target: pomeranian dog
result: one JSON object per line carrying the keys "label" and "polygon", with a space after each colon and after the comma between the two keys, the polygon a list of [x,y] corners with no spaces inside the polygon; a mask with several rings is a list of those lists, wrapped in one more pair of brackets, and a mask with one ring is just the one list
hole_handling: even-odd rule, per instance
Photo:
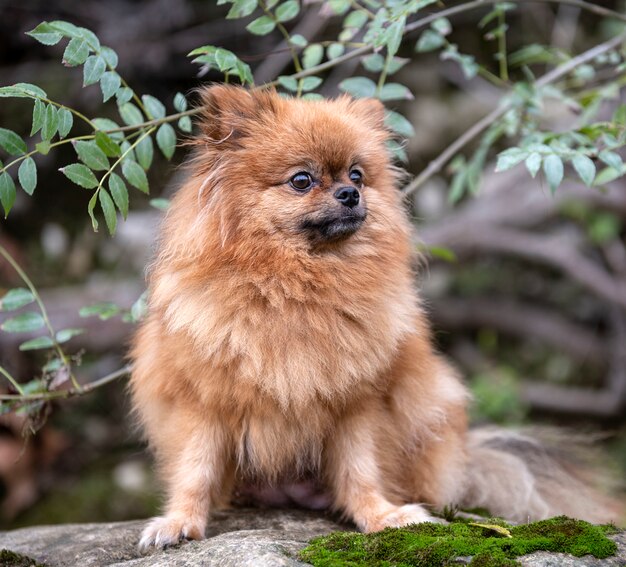
{"label": "pomeranian dog", "polygon": [[310,478],[326,487],[334,508],[366,532],[432,520],[429,510],[450,506],[481,507],[517,521],[563,513],[596,521],[612,519],[613,509],[585,483],[584,473],[567,455],[555,454],[530,437],[493,430],[467,431],[467,392],[451,367],[434,350],[427,322],[414,283],[412,230],[396,186],[401,172],[392,164],[385,144],[391,136],[384,124],[384,109],[380,101],[342,97],[327,102],[286,99],[271,91],[249,91],[233,86],[213,86],[201,92],[204,109],[188,182],[178,191],[164,220],[159,251],[149,276],[150,314],[137,333],[131,355],[134,365],[131,386],[134,406],[155,455],[168,494],[164,516],[153,519],[141,535],[140,548],[161,547],[187,539],[202,539],[211,509],[229,504],[234,487],[243,482],[264,482],[270,485]]}

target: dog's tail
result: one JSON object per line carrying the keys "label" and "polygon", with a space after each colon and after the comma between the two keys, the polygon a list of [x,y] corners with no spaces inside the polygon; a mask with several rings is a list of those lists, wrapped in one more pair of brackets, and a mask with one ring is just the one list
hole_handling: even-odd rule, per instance
{"label": "dog's tail", "polygon": [[490,514],[518,522],[524,522],[560,515],[566,515],[596,523],[623,522],[624,507],[617,499],[604,496],[601,484],[606,489],[611,476],[594,457],[588,442],[569,434],[549,429],[527,429],[522,432],[493,428],[480,428],[469,432],[466,488],[460,504],[463,509],[479,508],[488,510]]}

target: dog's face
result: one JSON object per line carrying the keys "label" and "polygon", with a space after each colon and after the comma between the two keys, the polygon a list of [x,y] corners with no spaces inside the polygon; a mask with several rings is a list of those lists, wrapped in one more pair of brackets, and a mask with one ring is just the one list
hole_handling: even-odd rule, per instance
{"label": "dog's face", "polygon": [[372,100],[355,100],[345,97],[330,101],[306,101],[282,98],[274,92],[249,92],[239,88],[219,86],[206,89],[203,99],[209,110],[202,123],[204,134],[198,160],[208,157],[206,171],[211,186],[207,188],[206,205],[221,216],[224,240],[243,231],[250,237],[259,239],[259,246],[270,235],[289,245],[319,249],[330,246],[335,247],[348,240],[365,236],[374,219],[389,218],[385,210],[393,200],[387,193],[393,192],[394,175],[385,145],[388,135],[383,123],[384,111],[380,102]]}

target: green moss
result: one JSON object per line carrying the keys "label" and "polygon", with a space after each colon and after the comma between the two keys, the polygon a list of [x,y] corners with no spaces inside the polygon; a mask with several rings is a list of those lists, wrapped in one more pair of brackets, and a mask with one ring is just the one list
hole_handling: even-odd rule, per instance
{"label": "green moss", "polygon": [[428,523],[415,525],[397,529],[389,528],[381,532],[370,534],[338,532],[312,540],[307,548],[301,552],[301,559],[318,567],[437,567],[447,565],[456,557],[473,557],[470,566],[475,567],[510,567],[518,565],[516,557],[541,550],[568,553],[575,556],[592,555],[601,559],[616,553],[616,544],[605,536],[611,531],[611,526],[595,526],[583,521],[571,519],[564,516],[519,526],[510,526],[500,520],[489,520],[488,523],[507,527],[512,537],[507,537],[491,529],[475,525],[469,520],[459,520],[447,525]]}
{"label": "green moss", "polygon": [[45,567],[33,559],[24,555],[5,549],[2,549],[0,552],[0,567]]}

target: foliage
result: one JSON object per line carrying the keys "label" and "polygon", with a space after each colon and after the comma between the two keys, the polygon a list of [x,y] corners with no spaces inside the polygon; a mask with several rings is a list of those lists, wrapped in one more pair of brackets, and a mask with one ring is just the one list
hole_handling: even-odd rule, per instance
{"label": "foliage", "polygon": [[317,567],[361,566],[432,567],[443,565],[457,557],[472,557],[470,564],[475,567],[512,567],[519,564],[514,558],[541,550],[568,553],[577,556],[591,554],[601,559],[614,554],[617,548],[615,543],[604,535],[611,532],[611,527],[596,526],[564,516],[518,526],[510,526],[499,520],[491,520],[487,523],[475,523],[463,520],[456,520],[448,525],[426,523],[400,528],[388,528],[381,532],[366,534],[347,532],[338,532],[315,539],[301,553],[301,558]]}
{"label": "foliage", "polygon": [[[621,35],[576,57],[533,43],[509,54],[507,43],[508,20],[515,16],[519,2],[470,1],[445,9],[435,0],[330,0],[318,3],[339,22],[337,36],[315,42],[289,31],[303,12],[303,3],[297,0],[218,0],[227,19],[244,19],[246,30],[257,37],[272,34],[283,39],[292,58],[291,69],[265,85],[256,85],[251,67],[229,49],[205,44],[188,53],[202,71],[221,72],[224,81],[259,89],[275,87],[285,95],[317,100],[330,70],[355,57],[360,61],[360,74],[344,79],[338,88],[355,97],[374,97],[395,106],[414,97],[410,89],[395,78],[410,59],[398,55],[410,45],[417,57],[439,54],[439,59],[457,64],[468,81],[479,75],[502,90],[502,100],[492,117],[470,130],[405,189],[411,192],[455,156],[451,164],[450,201],[477,191],[486,162],[502,144],[509,147],[498,154],[496,171],[505,171],[523,162],[531,176],[542,175],[554,193],[570,170],[586,185],[598,187],[626,174],[626,168],[618,152],[626,142],[626,105],[617,105],[610,121],[594,121],[602,102],[616,100],[626,67]],[[155,145],[167,161],[173,157],[178,137],[192,132],[191,117],[198,112],[180,92],[167,101],[136,92],[118,72],[118,54],[89,30],[62,20],[41,23],[27,34],[46,47],[64,43],[62,62],[66,67],[82,69],[83,87],[100,90],[103,104],[116,106],[119,119],[90,117],[51,98],[37,84],[21,83],[0,87],[0,98],[18,98],[32,105],[31,129],[27,134],[0,128],[0,196],[6,218],[16,199],[16,183],[28,196],[38,189],[37,158],[70,143],[76,159],[59,170],[69,181],[86,191],[87,212],[96,231],[103,220],[110,234],[115,234],[120,217],[126,220],[134,191],[149,193],[149,172],[155,161]],[[43,332],[19,345],[21,350],[43,350],[48,354],[40,376],[21,386],[4,368],[0,369],[18,395],[4,395],[0,412],[21,408],[27,412],[40,411],[47,399],[58,396],[61,385],[71,382],[71,394],[84,392],[73,373],[81,358],[68,355],[62,347],[82,329],[52,329],[37,290],[4,249],[1,254],[14,266],[27,286],[9,290],[0,303],[3,312],[29,307],[4,322],[1,330],[12,333]],[[484,7],[480,25],[494,61],[483,64],[452,41],[454,15]],[[401,140],[416,133],[410,121],[396,110],[387,109],[386,125],[397,135],[388,148],[397,159],[407,159]],[[80,315],[107,318],[120,315],[130,322],[138,321],[145,313],[145,295],[127,312],[110,303],[83,308]],[[554,104],[577,111],[576,123],[561,133],[543,129],[543,120]],[[624,23],[626,17],[582,0],[558,0]],[[474,153],[466,157],[455,154],[484,131]],[[537,80],[533,70],[537,61],[557,67]],[[165,199],[154,199],[151,204],[160,209],[168,208]]]}

